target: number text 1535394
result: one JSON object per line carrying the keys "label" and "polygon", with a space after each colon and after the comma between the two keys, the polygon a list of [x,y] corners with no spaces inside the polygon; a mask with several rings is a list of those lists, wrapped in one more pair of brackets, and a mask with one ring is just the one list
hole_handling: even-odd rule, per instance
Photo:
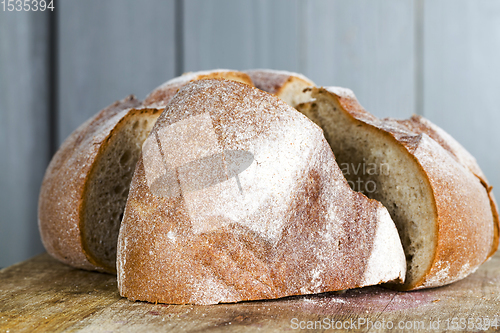
{"label": "number text 1535394", "polygon": [[43,11],[48,10],[53,11],[55,8],[52,0],[1,0],[0,3],[1,7],[0,8],[4,11],[19,11],[17,12],[24,11]]}

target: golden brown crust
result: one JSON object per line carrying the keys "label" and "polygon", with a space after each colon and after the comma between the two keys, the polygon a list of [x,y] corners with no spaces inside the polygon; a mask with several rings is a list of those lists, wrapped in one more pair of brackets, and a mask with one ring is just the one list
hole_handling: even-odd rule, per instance
{"label": "golden brown crust", "polygon": [[114,103],[83,124],[68,137],[56,153],[46,171],[42,185],[39,199],[38,222],[43,243],[48,253],[60,261],[78,268],[93,270],[102,270],[86,254],[82,246],[81,235],[79,226],[80,220],[80,213],[86,181],[92,166],[98,155],[100,147],[110,132],[125,114],[123,111],[141,104],[132,96],[125,99]]}
{"label": "golden brown crust", "polygon": [[498,207],[495,197],[490,186],[489,197],[490,203],[492,211],[493,218],[495,222],[494,231],[494,239],[491,251],[488,257],[490,257],[497,251],[499,246],[500,226],[500,220],[499,216]]}
{"label": "golden brown crust", "polygon": [[245,71],[250,77],[257,88],[275,95],[280,98],[288,104],[294,107],[311,99],[309,93],[303,94],[304,89],[315,86],[315,83],[303,75],[298,73],[279,70],[261,69],[254,69]]}
{"label": "golden brown crust", "polygon": [[395,139],[393,143],[403,146],[419,165],[431,186],[437,211],[436,222],[437,241],[435,254],[430,270],[421,280],[412,285],[405,285],[405,290],[439,286],[450,283],[463,278],[472,272],[488,258],[494,241],[494,224],[488,193],[480,181],[467,167],[460,163],[439,144],[423,131],[419,130],[415,133],[415,123],[410,126],[404,121],[380,120],[367,112],[358,102],[354,96],[347,93],[339,93],[333,88],[321,88],[316,90],[318,94],[329,94],[338,100],[340,104],[352,118],[371,126]]}
{"label": "golden brown crust", "polygon": [[181,87],[193,80],[208,79],[225,79],[240,82],[252,86],[254,85],[249,76],[245,73],[232,70],[217,69],[209,71],[190,72],[183,74],[183,75],[168,81],[153,90],[145,99],[142,106],[165,107]]}
{"label": "golden brown crust", "polygon": [[[145,157],[149,150],[143,148],[132,182],[118,241],[118,282],[121,295],[130,299],[175,304],[206,304],[273,298],[351,288],[387,281],[376,269],[366,270],[372,259],[370,255],[378,245],[373,244],[382,221],[389,227],[388,238],[392,232],[390,259],[400,258],[396,273],[390,279],[401,278],[405,268],[404,256],[394,224],[381,204],[351,190],[335,161],[331,150],[318,127],[276,97],[236,82],[213,80],[190,82],[180,90],[157,121],[150,135],[153,144],[157,144],[162,154],[170,156],[167,162],[150,163]],[[231,179],[189,192],[185,186],[178,195],[161,196],[149,186],[150,164],[158,170],[179,158],[184,160],[176,170],[175,183],[186,184],[182,169],[187,155],[197,150],[194,136],[189,135],[187,147],[181,141],[163,146],[161,137],[171,130],[176,132],[174,139],[191,133],[192,127],[178,132],[179,127],[206,116],[217,135],[217,143],[225,151],[249,151],[255,159],[240,175],[240,190]],[[204,145],[210,133],[200,129],[198,135]],[[376,258],[389,261],[388,257]]]}
{"label": "golden brown crust", "polygon": [[386,119],[386,121],[399,123],[405,126],[413,132],[418,134],[422,133],[426,133],[446,150],[460,163],[478,177],[480,181],[488,193],[490,203],[493,217],[495,223],[494,240],[489,256],[490,257],[496,252],[499,242],[500,223],[497,205],[492,191],[492,187],[477,163],[475,158],[461,145],[442,129],[428,120],[418,115],[414,115],[410,119],[404,120]]}
{"label": "golden brown crust", "polygon": [[250,70],[245,72],[250,76],[256,88],[257,88],[272,94],[276,94],[290,78],[290,75],[287,74],[277,73],[275,71],[265,70]]}
{"label": "golden brown crust", "polygon": [[298,80],[302,81],[305,85],[310,86],[315,86],[314,82],[313,82],[304,76],[300,74],[286,71],[272,70],[268,69],[255,69],[245,71],[245,73],[249,75],[255,86],[257,88],[275,95],[279,96],[280,93],[286,85],[288,83],[294,80]]}

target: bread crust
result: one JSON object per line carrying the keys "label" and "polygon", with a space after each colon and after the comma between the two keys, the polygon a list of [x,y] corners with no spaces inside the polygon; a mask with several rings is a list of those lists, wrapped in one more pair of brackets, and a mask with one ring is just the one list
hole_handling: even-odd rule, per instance
{"label": "bread crust", "polygon": [[405,120],[385,119],[383,120],[390,122],[396,122],[402,124],[415,133],[419,134],[424,133],[428,135],[444,148],[447,151],[460,163],[471,171],[480,181],[487,191],[489,199],[494,222],[494,239],[491,250],[488,256],[489,258],[497,251],[499,243],[500,223],[497,205],[494,195],[492,191],[493,187],[489,183],[483,172],[477,163],[476,159],[459,143],[454,138],[432,122],[418,115],[414,115],[409,119]]}
{"label": "bread crust", "polygon": [[122,100],[114,103],[100,112],[83,124],[66,139],[52,159],[46,171],[42,184],[39,198],[38,215],[38,223],[42,241],[48,253],[57,259],[71,266],[84,269],[111,272],[115,271],[114,267],[103,267],[98,260],[89,254],[83,241],[82,229],[84,200],[89,177],[93,167],[105,148],[109,139],[124,122],[135,113],[144,111],[132,109],[141,104],[133,95]]}
{"label": "bread crust", "polygon": [[[305,117],[272,95],[236,82],[216,80],[202,80],[189,83],[180,90],[157,121],[149,137],[171,164],[179,158],[183,160],[194,151],[198,151],[193,140],[200,136],[202,144],[209,140],[209,131],[191,135],[192,127],[185,128],[183,132],[177,130],[182,125],[209,115],[217,136],[217,143],[225,150],[249,151],[256,159],[240,175],[240,191],[230,192],[232,179],[190,192],[187,186],[177,195],[163,196],[156,194],[150,184],[150,165],[160,171],[164,162],[151,163],[143,157],[149,152],[146,142],[134,175],[118,240],[118,284],[121,295],[130,299],[173,304],[210,304],[274,298],[352,288],[403,278],[406,264],[396,229],[386,209],[378,202],[351,190],[335,161],[333,154],[320,129]],[[172,140],[189,134],[188,146],[181,141],[165,146],[161,141],[167,130],[177,131]],[[182,185],[187,182],[177,167],[177,179]],[[180,157],[171,153],[177,149]],[[225,197],[226,190],[233,194]]]}
{"label": "bread crust", "polygon": [[353,93],[346,89],[333,87],[313,89],[313,97],[325,95],[336,100],[348,116],[373,128],[392,139],[395,145],[402,146],[418,165],[431,188],[434,199],[436,215],[435,220],[435,229],[438,236],[432,263],[427,273],[419,281],[401,286],[395,285],[396,289],[409,290],[441,286],[461,279],[475,271],[489,256],[498,236],[495,233],[496,222],[492,213],[488,191],[466,164],[458,160],[423,130],[416,130],[414,121],[410,126],[404,121],[380,120],[366,111],[358,102]]}
{"label": "bread crust", "polygon": [[149,107],[164,108],[182,86],[193,80],[208,79],[224,79],[231,80],[247,84],[247,85],[254,86],[254,85],[251,79],[246,73],[238,71],[225,69],[217,69],[208,71],[189,72],[168,81],[153,90],[145,99],[142,106]]}
{"label": "bread crust", "polygon": [[249,75],[253,82],[255,87],[262,90],[278,96],[287,84],[293,81],[299,81],[303,82],[306,87],[316,86],[313,82],[302,74],[287,71],[266,69],[253,69],[251,70],[246,70],[245,73]]}
{"label": "bread crust", "polygon": [[285,102],[294,107],[298,104],[308,101],[311,97],[307,94],[301,94],[302,90],[308,87],[312,87],[316,86],[315,83],[308,78],[301,74],[282,70],[260,69],[255,69],[251,70],[246,70],[245,73],[249,75],[255,86],[257,88],[277,96],[285,101]]}

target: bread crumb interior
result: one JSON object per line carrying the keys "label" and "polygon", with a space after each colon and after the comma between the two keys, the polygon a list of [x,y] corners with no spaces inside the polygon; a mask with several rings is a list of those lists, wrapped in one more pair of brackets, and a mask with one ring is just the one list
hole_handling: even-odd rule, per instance
{"label": "bread crumb interior", "polygon": [[160,112],[149,110],[138,110],[121,124],[117,125],[107,144],[96,162],[90,175],[84,201],[82,231],[84,247],[90,256],[109,271],[116,271],[116,258],[118,234],[135,167],[141,153],[142,145],[152,128]]}
{"label": "bread crumb interior", "polygon": [[315,101],[296,107],[322,128],[326,138],[333,150],[336,160],[344,175],[353,189],[381,202],[388,210],[397,227],[406,256],[407,266],[407,272],[405,286],[410,286],[418,282],[425,274],[432,264],[436,243],[436,210],[430,185],[426,177],[413,156],[390,135],[365,123],[353,118],[343,110],[336,99],[321,91],[312,97],[316,97]]}

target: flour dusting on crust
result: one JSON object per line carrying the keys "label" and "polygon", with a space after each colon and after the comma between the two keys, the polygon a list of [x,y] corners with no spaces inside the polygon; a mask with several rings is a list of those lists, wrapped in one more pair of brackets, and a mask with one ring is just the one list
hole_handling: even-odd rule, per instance
{"label": "flour dusting on crust", "polygon": [[[373,239],[380,216],[380,204],[350,189],[320,128],[276,97],[241,83],[219,80],[198,80],[185,85],[172,100],[156,123],[148,140],[159,148],[144,150],[135,172],[120,233],[120,267],[118,276],[121,295],[136,300],[177,304],[208,304],[258,299],[266,299],[359,287],[372,250]],[[386,271],[381,279],[396,279],[404,274],[404,264],[397,262],[392,277]],[[179,191],[162,191],[152,186],[156,179],[163,179],[161,184],[178,187]],[[399,241],[393,249],[402,257],[403,251]],[[398,238],[394,227],[387,232]],[[384,254],[389,262],[394,254]]]}

